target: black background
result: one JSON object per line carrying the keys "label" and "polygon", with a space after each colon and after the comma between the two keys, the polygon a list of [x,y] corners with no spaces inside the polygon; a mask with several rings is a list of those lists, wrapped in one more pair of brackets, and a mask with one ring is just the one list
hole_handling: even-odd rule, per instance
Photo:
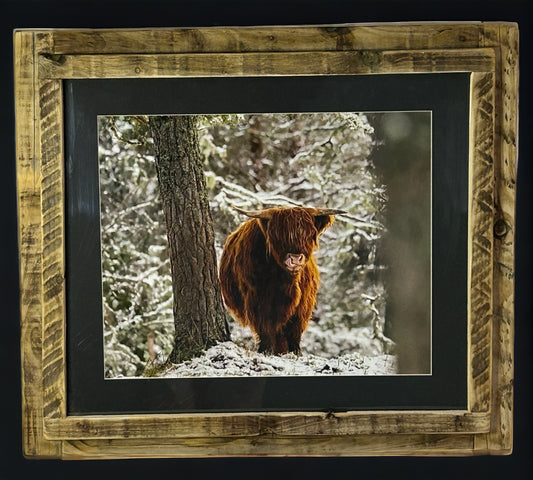
{"label": "black background", "polygon": [[[460,478],[479,479],[505,478],[516,479],[529,478],[532,472],[531,411],[531,244],[531,114],[531,20],[527,0],[350,0],[279,0],[247,1],[227,0],[166,1],[108,0],[104,1],[2,0],[0,4],[2,64],[2,137],[1,239],[0,272],[0,294],[2,298],[0,364],[3,370],[2,381],[0,435],[0,480],[39,478],[110,478],[147,479],[152,477],[193,478],[289,478],[299,476],[307,478],[351,478],[371,476],[375,478]],[[356,22],[415,21],[478,21],[517,21],[520,27],[521,57],[520,123],[518,197],[517,211],[515,389],[514,454],[503,457],[432,458],[264,458],[133,460],[68,462],[53,460],[25,460],[21,454],[20,376],[17,241],[12,60],[12,29],[17,28],[91,28],[268,25],[324,24]]]}

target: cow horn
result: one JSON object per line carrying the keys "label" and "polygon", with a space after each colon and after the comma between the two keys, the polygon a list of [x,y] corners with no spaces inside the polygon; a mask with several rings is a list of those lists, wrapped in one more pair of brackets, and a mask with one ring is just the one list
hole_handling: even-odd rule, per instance
{"label": "cow horn", "polygon": [[318,208],[317,208],[316,209],[316,213],[314,214],[315,216],[322,215],[330,215],[343,214],[348,213],[347,211],[339,209]]}
{"label": "cow horn", "polygon": [[246,210],[239,208],[235,206],[232,206],[236,211],[247,216],[251,218],[258,218],[269,219],[271,218],[271,214],[266,210]]}

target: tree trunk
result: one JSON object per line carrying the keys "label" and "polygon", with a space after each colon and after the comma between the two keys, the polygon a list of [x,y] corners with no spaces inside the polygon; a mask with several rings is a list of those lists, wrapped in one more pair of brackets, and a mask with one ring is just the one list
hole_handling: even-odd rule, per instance
{"label": "tree trunk", "polygon": [[173,288],[175,335],[174,347],[168,359],[173,363],[179,363],[198,355],[204,350],[220,341],[229,340],[229,330],[218,281],[216,255],[214,247],[214,235],[204,175],[198,143],[197,122],[195,116],[151,116],[149,121],[154,141],[156,166],[168,237]]}

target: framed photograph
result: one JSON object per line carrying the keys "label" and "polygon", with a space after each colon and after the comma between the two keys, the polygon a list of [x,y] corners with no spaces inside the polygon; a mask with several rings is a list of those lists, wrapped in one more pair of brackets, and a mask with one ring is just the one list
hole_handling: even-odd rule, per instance
{"label": "framed photograph", "polygon": [[423,23],[281,27],[120,30],[18,30],[14,35],[21,300],[24,455],[67,459],[271,455],[464,455],[509,454],[512,449],[515,194],[518,108],[518,30],[514,23]]}

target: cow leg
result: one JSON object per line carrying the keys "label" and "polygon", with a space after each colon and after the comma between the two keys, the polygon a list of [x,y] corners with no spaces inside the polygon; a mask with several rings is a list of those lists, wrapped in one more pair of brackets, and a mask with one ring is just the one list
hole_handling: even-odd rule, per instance
{"label": "cow leg", "polygon": [[259,340],[258,348],[258,352],[261,353],[271,354],[276,353],[276,346],[277,342],[276,333],[269,321],[262,321],[257,330],[257,336]]}
{"label": "cow leg", "polygon": [[276,354],[284,354],[288,352],[288,344],[283,330],[280,330],[276,332],[275,338],[275,342],[273,348],[273,353]]}
{"label": "cow leg", "polygon": [[253,312],[253,329],[255,330],[258,340],[258,352],[270,354],[283,354],[288,352],[287,339],[283,327],[283,323],[280,319],[286,318],[283,305],[271,304],[254,305]]}
{"label": "cow leg", "polygon": [[284,334],[287,344],[287,351],[300,355],[301,351],[300,344],[301,337],[303,332],[301,322],[297,315],[295,315],[290,318],[289,322],[285,325],[284,330]]}
{"label": "cow leg", "polygon": [[288,352],[288,346],[284,331],[280,330],[281,331],[270,332],[262,332],[258,334],[259,339],[259,343],[258,348],[259,353],[276,354],[283,354]]}
{"label": "cow leg", "polygon": [[259,337],[258,352],[267,354],[269,353],[273,353],[273,348],[271,339],[269,335],[267,335],[259,333],[258,336]]}

